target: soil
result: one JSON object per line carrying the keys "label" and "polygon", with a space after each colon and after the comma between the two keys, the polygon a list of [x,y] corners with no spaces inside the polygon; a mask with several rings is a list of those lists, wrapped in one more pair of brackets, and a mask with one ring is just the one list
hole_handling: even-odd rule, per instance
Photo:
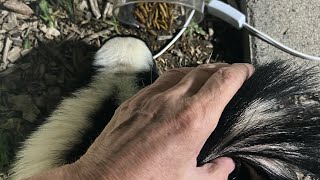
{"label": "soil", "polygon": [[[0,124],[0,179],[5,177],[6,172],[12,160],[19,143],[25,139],[35,127],[44,120],[62,99],[81,86],[85,79],[89,78],[90,66],[95,52],[111,37],[121,35],[133,35],[142,39],[147,43],[153,53],[158,52],[171,38],[173,34],[152,34],[145,30],[127,26],[118,22],[111,14],[112,1],[98,1],[98,7],[101,17],[97,18],[99,14],[95,8],[90,5],[89,0],[74,0],[72,14],[68,9],[68,5],[63,7],[55,2],[61,1],[40,0],[23,0],[19,1],[11,0],[0,0]],[[195,66],[206,63],[223,62],[242,62],[243,57],[240,33],[219,20],[205,13],[205,18],[199,25],[193,24],[178,42],[164,54],[156,60],[160,73],[172,68],[188,66]],[[9,6],[13,1],[17,4]]]}

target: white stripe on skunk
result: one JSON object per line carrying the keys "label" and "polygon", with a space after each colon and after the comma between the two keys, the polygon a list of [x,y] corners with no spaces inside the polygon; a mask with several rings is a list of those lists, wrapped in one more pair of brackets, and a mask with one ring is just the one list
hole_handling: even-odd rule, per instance
{"label": "white stripe on skunk", "polygon": [[[316,66],[304,69],[295,66],[291,63],[284,63],[280,61],[275,61],[256,67],[255,73],[245,83],[226,107],[215,130],[207,141],[198,157],[198,165],[200,166],[216,158],[224,156],[233,158],[237,164],[237,168],[229,178],[246,179],[254,179],[258,177],[264,179],[297,179],[297,173],[308,175],[314,178],[320,178],[320,106],[319,101],[320,69]],[[73,162],[82,155],[108,122],[117,106],[126,99],[132,96],[140,87],[138,83],[140,73],[147,72],[143,78],[147,78],[153,66],[152,56],[149,50],[141,40],[126,38],[115,38],[109,41],[98,51],[94,65],[101,66],[98,73],[94,77],[92,83],[86,88],[81,89],[63,101],[44,124],[28,138],[17,155],[17,159],[11,171],[11,178],[16,179],[22,179],[63,164]],[[296,101],[306,97],[310,100],[303,102]],[[82,149],[82,152],[75,152],[74,149]],[[107,116],[103,113],[110,111]],[[307,66],[306,62],[303,66]]]}
{"label": "white stripe on skunk", "polygon": [[92,125],[90,115],[96,111],[97,107],[101,106],[106,97],[111,96],[116,89],[121,89],[121,93],[116,98],[121,102],[135,94],[138,90],[136,83],[136,74],[143,71],[151,71],[153,64],[152,54],[145,43],[138,39],[126,37],[110,39],[97,53],[94,64],[100,67],[98,73],[88,87],[73,93],[73,97],[66,98],[51,115],[46,122],[37,129],[25,142],[21,149],[17,154],[17,160],[14,164],[10,175],[12,179],[23,179],[52,168],[60,166],[66,163],[63,153],[71,149],[76,144],[80,142],[82,134]]}

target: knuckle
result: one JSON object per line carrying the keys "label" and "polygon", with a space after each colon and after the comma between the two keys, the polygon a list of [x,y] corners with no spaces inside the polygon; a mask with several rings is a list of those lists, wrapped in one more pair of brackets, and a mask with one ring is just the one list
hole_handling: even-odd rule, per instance
{"label": "knuckle", "polygon": [[186,70],[187,72],[189,68],[175,68],[171,69],[165,72],[164,75],[172,74],[176,74],[181,76],[185,76],[187,74]]}
{"label": "knuckle", "polygon": [[239,85],[243,78],[243,74],[238,72],[233,69],[229,67],[222,67],[224,68],[220,68],[217,72],[217,75],[221,78],[222,84],[235,85]]}

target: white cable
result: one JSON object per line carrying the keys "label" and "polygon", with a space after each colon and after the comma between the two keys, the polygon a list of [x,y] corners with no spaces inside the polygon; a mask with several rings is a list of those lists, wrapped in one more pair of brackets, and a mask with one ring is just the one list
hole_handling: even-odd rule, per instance
{"label": "white cable", "polygon": [[191,22],[192,19],[195,13],[195,9],[194,11],[193,9],[186,21],[183,27],[179,32],[171,41],[168,45],[163,48],[160,52],[153,56],[153,59],[155,59],[162,55],[165,52],[181,37]]}
{"label": "white cable", "polygon": [[288,47],[272,38],[266,34],[258,30],[246,23],[246,19],[244,14],[229,5],[218,0],[212,0],[208,5],[208,12],[213,15],[214,15],[230,24],[231,25],[238,29],[242,29],[244,27],[250,32],[257,37],[274,46],[281,50],[290,54],[304,59],[311,60],[320,61],[320,57],[317,57],[305,54]]}
{"label": "white cable", "polygon": [[244,23],[244,27],[250,32],[254,34],[261,39],[265,41],[283,51],[293,55],[304,59],[311,60],[320,61],[320,57],[317,57],[305,54],[301,52],[295,50],[289,47],[288,47],[281,43],[275,40],[266,34],[262,32],[261,32],[253,27],[246,23]]}

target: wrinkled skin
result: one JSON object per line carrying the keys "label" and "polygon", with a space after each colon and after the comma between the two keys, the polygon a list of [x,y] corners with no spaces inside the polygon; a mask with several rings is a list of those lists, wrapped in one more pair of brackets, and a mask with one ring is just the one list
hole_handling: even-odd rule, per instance
{"label": "wrinkled skin", "polygon": [[225,107],[246,79],[250,77],[254,70],[252,66],[247,64],[208,64],[193,68],[183,68],[171,70],[158,78],[155,83],[143,89],[133,97],[125,102],[116,110],[115,114],[110,122],[84,155],[76,162],[45,173],[30,179],[55,179],[59,178],[70,179],[104,179],[121,180],[125,179],[136,180],[152,179],[181,180],[195,179],[208,180],[227,179],[229,174],[234,170],[235,166],[231,158],[223,157],[201,167],[196,167],[196,159],[206,140],[215,128],[222,112]]}

